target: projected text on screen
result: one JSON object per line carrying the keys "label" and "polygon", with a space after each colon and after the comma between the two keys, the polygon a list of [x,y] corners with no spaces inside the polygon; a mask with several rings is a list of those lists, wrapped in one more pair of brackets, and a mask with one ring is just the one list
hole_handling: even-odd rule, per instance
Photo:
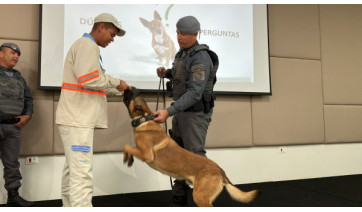
{"label": "projected text on screen", "polygon": [[[43,5],[42,10],[41,64],[40,87],[61,87],[63,66],[65,56],[71,45],[85,33],[90,33],[94,18],[99,14],[105,12],[112,14],[117,18],[126,32],[125,37],[116,37],[114,42],[105,48],[101,48],[102,63],[108,75],[125,80],[129,84],[144,90],[157,90],[159,81],[156,73],[156,68],[161,66],[171,68],[174,56],[179,49],[175,25],[179,18],[189,15],[195,16],[201,24],[201,30],[198,37],[198,42],[206,44],[219,55],[220,64],[217,74],[217,83],[214,91],[234,93],[270,93],[268,37],[267,32],[267,14],[266,5],[184,5],[173,4],[143,5],[117,5]],[[157,29],[149,25],[157,21]],[[162,31],[161,36],[158,31]]]}

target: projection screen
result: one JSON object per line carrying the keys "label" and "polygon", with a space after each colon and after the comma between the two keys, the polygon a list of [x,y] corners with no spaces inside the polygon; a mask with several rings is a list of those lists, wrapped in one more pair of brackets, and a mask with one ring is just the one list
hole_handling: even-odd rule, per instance
{"label": "projection screen", "polygon": [[[163,66],[171,69],[173,58],[167,63],[166,53],[160,56],[156,53],[156,47],[151,44],[157,34],[146,28],[141,19],[151,22],[160,17],[165,36],[169,36],[177,53],[179,49],[175,25],[179,18],[189,15],[195,16],[201,24],[201,30],[198,37],[199,43],[207,44],[211,49],[218,54],[220,63],[217,73],[217,82],[214,89],[217,93],[258,95],[263,94],[271,94],[269,62],[267,5],[235,4],[121,4],[112,5],[84,4],[49,5],[45,4],[40,9],[40,19],[41,23],[39,61],[39,89],[60,89],[63,77],[63,65],[65,56],[71,45],[85,33],[90,33],[94,19],[98,14],[106,12],[115,16],[126,31],[126,35],[122,37],[116,37],[113,43],[105,48],[100,47],[103,66],[108,74],[114,77],[122,79],[143,91],[157,91],[159,83],[159,79],[156,74],[156,68]],[[159,46],[164,52],[171,46]]]}

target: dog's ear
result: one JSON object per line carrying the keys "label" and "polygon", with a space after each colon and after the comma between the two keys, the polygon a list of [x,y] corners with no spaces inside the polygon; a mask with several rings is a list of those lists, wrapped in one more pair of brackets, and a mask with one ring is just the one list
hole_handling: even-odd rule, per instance
{"label": "dog's ear", "polygon": [[146,20],[145,19],[140,17],[141,18],[139,18],[142,24],[146,27],[148,27],[150,22]]}
{"label": "dog's ear", "polygon": [[155,10],[154,13],[154,19],[157,20],[162,20],[162,19],[158,12]]}

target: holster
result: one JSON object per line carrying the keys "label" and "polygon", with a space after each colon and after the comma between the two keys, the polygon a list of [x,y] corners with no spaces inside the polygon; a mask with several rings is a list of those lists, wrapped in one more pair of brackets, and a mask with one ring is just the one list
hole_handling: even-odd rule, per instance
{"label": "holster", "polygon": [[169,97],[173,97],[173,90],[172,85],[173,87],[173,81],[169,80],[171,81],[167,81],[166,84],[166,88],[168,98]]}
{"label": "holster", "polygon": [[178,136],[173,133],[171,129],[168,131],[170,136],[180,147],[184,148],[182,137]]}

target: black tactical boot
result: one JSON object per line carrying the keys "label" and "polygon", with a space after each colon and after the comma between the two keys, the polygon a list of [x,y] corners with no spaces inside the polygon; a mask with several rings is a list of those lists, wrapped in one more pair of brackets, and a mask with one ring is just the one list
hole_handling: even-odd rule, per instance
{"label": "black tactical boot", "polygon": [[8,191],[8,195],[7,206],[10,207],[29,207],[34,206],[34,203],[29,201],[25,200],[20,196],[19,195],[18,191],[14,190],[10,190]]}
{"label": "black tactical boot", "polygon": [[185,207],[187,204],[187,196],[178,196],[172,195],[171,203],[168,205],[171,207]]}
{"label": "black tactical boot", "polygon": [[188,192],[190,189],[190,188],[186,182],[185,180],[176,180],[175,179],[174,184],[172,187],[172,197],[171,202],[169,205],[169,206],[176,207],[182,207],[187,206],[188,196]]}

